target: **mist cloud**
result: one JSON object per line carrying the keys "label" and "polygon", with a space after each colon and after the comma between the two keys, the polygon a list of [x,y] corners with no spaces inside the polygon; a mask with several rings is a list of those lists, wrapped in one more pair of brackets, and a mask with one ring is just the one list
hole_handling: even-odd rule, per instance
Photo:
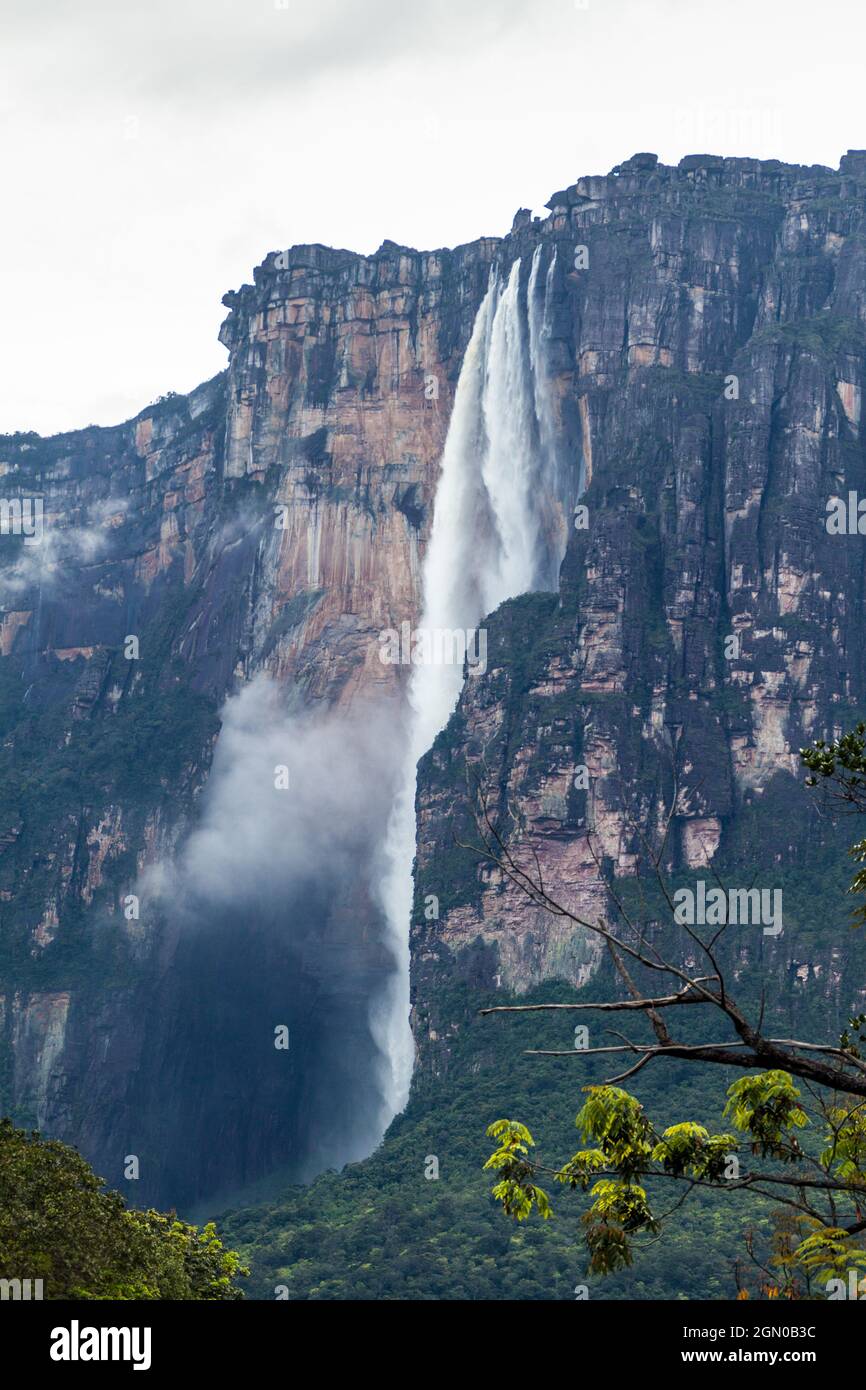
{"label": "mist cloud", "polygon": [[[289,715],[281,707],[278,689],[262,675],[226,704],[201,820],[190,837],[180,862],[178,888],[199,902],[226,904],[314,884],[322,873],[338,882],[377,875],[374,827],[387,812],[393,792],[393,773],[389,768],[391,740],[382,717],[366,712],[364,718],[312,713]],[[276,768],[287,768],[289,787],[275,788]]]}
{"label": "mist cloud", "polygon": [[[157,906],[178,937],[176,967],[185,978],[208,978],[205,1018],[189,1021],[196,1033],[182,1045],[192,1059],[224,1043],[226,1018],[236,1018],[243,1048],[282,1022],[292,1030],[294,1077],[285,1097],[287,1128],[301,1131],[292,1141],[294,1170],[303,1176],[365,1156],[377,1143],[389,1118],[390,1063],[376,1022],[386,1005],[396,963],[389,949],[379,900],[384,832],[395,789],[400,743],[397,723],[384,712],[366,706],[344,714],[328,710],[287,712],[281,690],[262,675],[226,703],[210,776],[202,794],[198,822],[173,860],[143,873],[139,886],[144,916]],[[246,1114],[221,1120],[245,1129],[255,1124],[254,1116]]]}

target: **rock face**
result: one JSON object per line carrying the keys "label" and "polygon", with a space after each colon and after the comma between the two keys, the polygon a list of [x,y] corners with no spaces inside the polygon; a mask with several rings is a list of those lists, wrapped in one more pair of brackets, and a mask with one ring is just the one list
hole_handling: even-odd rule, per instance
{"label": "rock face", "polygon": [[[425,540],[454,381],[496,245],[488,240],[456,252],[420,254],[386,242],[373,259],[313,246],[270,256],[256,272],[255,285],[224,297],[231,311],[220,336],[229,350],[224,478],[268,483],[282,523],[262,561],[262,593],[253,616],[251,659],[264,663],[280,681],[299,682],[310,699],[348,703],[371,686],[393,683],[394,671],[378,660],[378,633],[416,613],[419,557]],[[299,595],[307,605],[299,621]]]}
{"label": "rock face", "polygon": [[[863,537],[828,530],[828,500],[866,488],[860,409],[865,341],[864,155],[852,152],[837,173],[755,161],[692,156],[672,170],[638,155],[605,178],[584,179],[550,200],[551,217],[516,236],[545,235],[585,249],[559,283],[552,342],[562,433],[582,453],[588,484],[561,572],[559,602],[535,596],[504,606],[490,622],[488,672],[466,684],[456,716],[423,765],[419,794],[418,899],[413,937],[415,1019],[423,1067],[445,1067],[455,1020],[436,1003],[445,977],[521,992],[554,975],[581,985],[597,965],[599,940],[535,907],[495,869],[454,869],[454,817],[470,839],[474,823],[461,790],[468,762],[523,864],[539,861],[552,896],[593,921],[607,905],[603,876],[633,873],[643,832],[659,825],[675,801],[666,865],[674,875],[705,866],[714,855],[772,874],[801,856],[816,831],[794,777],[801,744],[850,720],[863,692]],[[771,965],[782,981],[822,971],[842,1008],[862,998],[862,982],[839,964],[851,954],[843,923],[827,924],[826,956],[788,930]],[[422,897],[440,890],[443,907],[438,921],[425,921]]]}
{"label": "rock face", "polygon": [[[0,440],[2,497],[44,499],[44,540],[0,535],[0,990],[0,1107],[80,1146],[114,1185],[123,1185],[127,1155],[142,1159],[134,1200],[186,1204],[281,1169],[299,1172],[350,1154],[335,1136],[376,1103],[369,1005],[389,966],[370,873],[342,879],[332,898],[316,883],[288,902],[276,889],[202,927],[165,897],[147,899],[153,867],[177,859],[202,813],[224,700],[264,675],[275,684],[282,711],[363,720],[388,707],[395,747],[401,743],[405,670],[380,662],[378,634],[418,615],[420,567],[457,373],[492,267],[527,266],[539,241],[557,247],[550,346],[551,398],[561,450],[586,477],[586,524],[572,529],[558,597],[534,595],[504,606],[490,622],[488,673],[469,682],[448,730],[422,765],[413,957],[414,1020],[423,1071],[447,1065],[450,1018],[441,985],[454,977],[523,990],[549,976],[582,983],[597,964],[592,940],[543,916],[454,853],[451,824],[462,815],[466,759],[478,766],[491,804],[513,813],[522,847],[537,850],[550,885],[586,912],[603,903],[602,869],[628,876],[637,850],[633,821],[656,824],[677,780],[671,863],[681,869],[742,846],[759,815],[769,865],[801,850],[810,822],[787,811],[799,744],[850,717],[864,690],[863,538],[827,530],[827,499],[866,491],[861,415],[866,318],[866,154],[850,152],[837,171],[695,155],[668,169],[645,153],[553,195],[543,219],[520,210],[509,236],[427,254],[386,243],[373,257],[309,246],[267,256],[251,285],[225,297],[228,370],[187,397],[168,397],[122,427]],[[372,795],[363,853],[368,860],[383,833],[388,797]],[[274,1052],[273,1026],[286,1021],[293,1035],[287,1059]],[[794,936],[785,935],[786,970],[808,970]],[[820,966],[844,994],[845,961]],[[436,921],[419,909],[427,892],[441,899]]]}

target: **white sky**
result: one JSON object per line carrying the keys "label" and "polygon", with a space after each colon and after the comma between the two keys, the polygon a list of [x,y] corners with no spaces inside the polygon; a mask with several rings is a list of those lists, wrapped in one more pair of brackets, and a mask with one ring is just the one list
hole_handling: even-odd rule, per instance
{"label": "white sky", "polygon": [[125,419],[168,390],[186,391],[224,367],[227,355],[216,340],[224,292],[243,283],[268,251],[314,240],[371,253],[385,238],[427,249],[506,232],[518,205],[540,211],[550,194],[583,174],[604,172],[637,150],[655,150],[665,163],[697,151],[836,165],[846,148],[866,147],[864,10],[860,0],[585,0],[289,0],[166,0],[0,0],[0,149],[5,197],[0,232],[0,431],[35,429],[43,433]]}

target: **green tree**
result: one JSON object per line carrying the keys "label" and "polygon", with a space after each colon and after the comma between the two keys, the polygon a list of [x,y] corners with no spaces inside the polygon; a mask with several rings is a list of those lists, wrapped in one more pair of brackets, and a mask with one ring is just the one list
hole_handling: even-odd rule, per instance
{"label": "green tree", "polygon": [[42,1279],[45,1299],[196,1300],[229,1300],[243,1297],[236,1279],[248,1273],[234,1252],[224,1248],[212,1223],[201,1229],[166,1214],[128,1209],[119,1193],[107,1190],[85,1159],[69,1146],[14,1127],[9,1118],[0,1120],[0,1277],[7,1279]]}

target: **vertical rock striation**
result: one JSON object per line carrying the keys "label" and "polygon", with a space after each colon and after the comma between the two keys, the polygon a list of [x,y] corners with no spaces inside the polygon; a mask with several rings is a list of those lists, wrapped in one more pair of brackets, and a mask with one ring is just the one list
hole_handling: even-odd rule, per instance
{"label": "vertical rock striation", "polygon": [[[865,488],[860,402],[865,344],[864,156],[852,152],[835,171],[695,155],[668,169],[644,155],[553,196],[547,221],[526,230],[584,250],[558,276],[553,328],[561,436],[582,459],[588,486],[561,572],[559,603],[537,596],[503,608],[491,619],[488,675],[466,684],[452,726],[423,764],[419,797],[418,893],[413,940],[416,1033],[425,1066],[447,1065],[449,1031],[459,1024],[437,1004],[443,981],[456,976],[480,988],[527,989],[552,976],[583,984],[598,964],[598,941],[564,919],[550,919],[493,870],[455,865],[452,825],[473,826],[461,782],[468,761],[494,814],[507,816],[513,845],[528,864],[537,853],[549,891],[592,920],[607,906],[603,875],[633,873],[642,829],[658,825],[675,796],[669,863],[675,873],[701,868],[716,854],[771,872],[802,855],[815,828],[794,778],[799,745],[850,720],[863,701],[863,537],[828,532],[827,501]],[[819,956],[789,931],[773,964],[783,982],[819,973],[842,1009],[862,999],[862,985],[839,965],[850,953],[843,923],[833,923]],[[438,922],[425,921],[420,902],[438,885],[446,907]],[[753,964],[760,947],[741,944]]]}

